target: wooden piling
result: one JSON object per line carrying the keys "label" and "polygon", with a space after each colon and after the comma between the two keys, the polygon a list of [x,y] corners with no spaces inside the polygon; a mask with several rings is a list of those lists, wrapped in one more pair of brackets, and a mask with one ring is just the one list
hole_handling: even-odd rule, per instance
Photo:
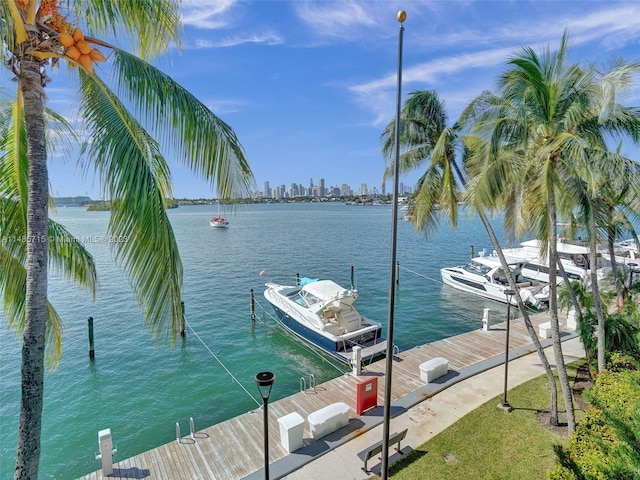
{"label": "wooden piling", "polygon": [[296,286],[299,286],[300,284],[300,274],[298,273],[296,273]]}
{"label": "wooden piling", "polygon": [[90,360],[95,358],[94,343],[94,341],[93,317],[88,317],[88,324],[89,346],[89,356]]}
{"label": "wooden piling", "polygon": [[396,286],[400,285],[399,284],[399,279],[400,265],[399,261],[396,261]]}
{"label": "wooden piling", "polygon": [[180,334],[183,338],[184,337],[186,336],[185,323],[185,306],[184,301],[181,301],[181,308],[180,329]]}
{"label": "wooden piling", "polygon": [[351,289],[353,290],[355,286],[354,277],[354,267],[352,264],[351,269],[351,274],[350,281]]}
{"label": "wooden piling", "polygon": [[250,289],[250,310],[251,318],[252,322],[255,322],[255,305],[254,292],[254,288]]}

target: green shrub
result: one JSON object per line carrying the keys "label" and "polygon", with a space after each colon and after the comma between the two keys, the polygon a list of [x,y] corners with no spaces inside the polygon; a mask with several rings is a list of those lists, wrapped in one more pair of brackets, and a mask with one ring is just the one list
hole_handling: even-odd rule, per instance
{"label": "green shrub", "polygon": [[627,353],[617,351],[612,353],[611,353],[608,360],[607,369],[614,372],[620,372],[626,370],[638,370],[640,367],[640,360],[636,357]]}
{"label": "green shrub", "polygon": [[[593,390],[584,394],[592,405],[576,428],[566,447],[554,446],[558,464],[548,474],[549,480],[640,480],[640,373],[624,355],[612,356],[615,364],[624,367],[621,371],[607,370],[598,375]],[[631,369],[627,368],[628,363],[632,365]]]}

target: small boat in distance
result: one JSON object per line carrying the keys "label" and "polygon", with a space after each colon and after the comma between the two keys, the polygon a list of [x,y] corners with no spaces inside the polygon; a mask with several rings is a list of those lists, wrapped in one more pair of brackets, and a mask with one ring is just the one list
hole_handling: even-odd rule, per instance
{"label": "small boat in distance", "polygon": [[210,220],[210,226],[214,228],[227,228],[229,224],[227,220],[222,217],[217,216],[219,217],[215,217]]}
{"label": "small boat in distance", "polygon": [[362,363],[386,354],[387,342],[382,336],[382,325],[361,315],[353,305],[358,296],[356,289],[347,290],[331,280],[310,279],[305,277],[300,280],[300,285],[289,286],[268,282],[264,294],[265,298],[273,307],[283,325],[296,336],[347,364],[352,364],[352,353],[355,346],[360,347]]}
{"label": "small boat in distance", "polygon": [[[498,258],[489,256],[480,256],[474,258],[466,265],[450,268],[441,268],[441,276],[444,283],[459,290],[478,295],[507,304],[505,291],[509,289],[505,273]],[[538,309],[544,308],[544,303],[548,300],[548,286],[540,282],[522,276],[523,260],[507,259],[509,268],[515,280],[522,299],[524,303]],[[512,296],[510,304],[518,306],[516,300]]]}
{"label": "small boat in distance", "polygon": [[220,213],[220,203],[218,200],[218,211],[217,216],[213,217],[210,221],[210,226],[213,228],[227,228],[229,224],[229,223]]}

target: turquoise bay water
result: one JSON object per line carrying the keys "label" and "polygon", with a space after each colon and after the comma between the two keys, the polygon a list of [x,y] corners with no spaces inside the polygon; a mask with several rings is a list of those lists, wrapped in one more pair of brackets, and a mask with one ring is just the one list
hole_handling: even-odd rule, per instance
{"label": "turquoise bay water", "polygon": [[[183,435],[188,433],[190,416],[199,430],[257,407],[258,393],[253,380],[257,372],[269,369],[277,374],[272,400],[298,392],[300,379],[313,374],[318,384],[335,377],[348,368],[334,366],[274,326],[273,312],[262,296],[265,279],[294,283],[295,275],[328,278],[348,287],[353,264],[360,297],[356,305],[363,314],[386,325],[388,318],[392,211],[391,206],[349,206],[338,203],[245,205],[229,216],[230,229],[211,229],[207,221],[215,213],[212,206],[179,207],[169,213],[181,251],[184,268],[184,297],[187,321],[243,387],[239,386],[191,332],[172,349],[168,341],[155,341],[149,336],[125,275],[113,261],[107,243],[84,243],[95,257],[101,285],[96,301],[52,272],[48,297],[65,321],[63,355],[58,370],[46,374],[40,479],[72,479],[100,468],[94,457],[97,450],[97,431],[110,427],[117,449],[116,462],[175,439],[175,422],[180,422]],[[396,298],[394,341],[402,350],[481,327],[483,308],[490,307],[496,316],[505,316],[503,305],[459,292],[441,284],[439,268],[467,262],[470,246],[489,249],[491,243],[478,220],[463,216],[457,229],[452,231],[445,222],[431,238],[420,237],[408,222],[398,222],[397,258],[401,266]],[[20,345],[2,322],[0,340],[0,479],[12,478],[16,448],[20,387]],[[89,212],[81,208],[62,208],[52,215],[78,237],[105,235],[109,212]],[[96,359],[92,363],[88,357],[87,317],[94,317]],[[251,288],[255,291],[257,322],[251,325],[249,302]],[[258,275],[266,268],[268,277]]]}

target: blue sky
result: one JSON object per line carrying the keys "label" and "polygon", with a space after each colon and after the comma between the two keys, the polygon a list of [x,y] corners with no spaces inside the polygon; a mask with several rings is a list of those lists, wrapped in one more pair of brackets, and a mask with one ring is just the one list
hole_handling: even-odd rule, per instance
{"label": "blue sky", "polygon": [[[417,89],[436,90],[446,103],[452,124],[464,106],[484,89],[492,90],[509,57],[524,47],[556,49],[565,29],[570,33],[574,60],[606,64],[618,56],[630,61],[640,59],[640,1],[418,1],[353,1],[349,0],[289,1],[183,0],[183,20],[185,25],[182,50],[174,49],[156,62],[235,130],[245,150],[259,190],[267,180],[272,187],[325,179],[325,186],[347,183],[356,189],[363,183],[380,188],[385,163],[380,152],[380,133],[395,115],[396,81],[399,24],[395,14],[402,8],[408,13],[405,21],[402,98]],[[91,177],[82,178],[71,161],[64,164],[52,159],[50,173],[53,195],[99,195],[98,182]],[[174,196],[192,198],[216,196],[212,187],[178,164],[173,166]],[[47,90],[51,107],[72,98],[64,75],[57,74]],[[635,89],[625,103],[640,105],[640,90]],[[400,179],[406,184],[414,184],[419,172]],[[0,80],[6,84],[8,76],[2,74]]]}

